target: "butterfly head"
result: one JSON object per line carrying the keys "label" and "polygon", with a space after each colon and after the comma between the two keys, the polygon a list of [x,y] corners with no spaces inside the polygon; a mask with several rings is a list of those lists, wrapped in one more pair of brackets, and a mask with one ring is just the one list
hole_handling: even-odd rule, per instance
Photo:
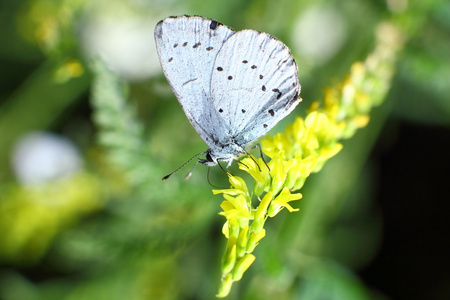
{"label": "butterfly head", "polygon": [[208,149],[206,152],[206,154],[205,159],[198,159],[198,162],[205,165],[209,166],[213,166],[217,165],[217,160],[215,156],[213,155],[211,155],[211,149]]}
{"label": "butterfly head", "polygon": [[227,162],[227,167],[229,167],[234,159],[244,153],[241,146],[234,143],[230,143],[216,148],[211,148],[206,151],[205,159],[199,159],[198,162],[208,166],[213,166],[217,165],[219,161]]}

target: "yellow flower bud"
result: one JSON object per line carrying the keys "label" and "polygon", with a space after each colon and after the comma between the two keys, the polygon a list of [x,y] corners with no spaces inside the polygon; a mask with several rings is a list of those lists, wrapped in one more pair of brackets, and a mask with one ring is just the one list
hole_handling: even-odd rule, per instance
{"label": "yellow flower bud", "polygon": [[245,272],[255,260],[256,259],[254,255],[250,254],[246,254],[237,262],[234,270],[233,271],[233,281],[239,281],[242,277]]}

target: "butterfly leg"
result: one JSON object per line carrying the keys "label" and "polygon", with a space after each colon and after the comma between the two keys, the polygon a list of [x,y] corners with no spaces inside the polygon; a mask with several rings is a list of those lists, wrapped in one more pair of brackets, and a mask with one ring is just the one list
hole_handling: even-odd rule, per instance
{"label": "butterfly leg", "polygon": [[227,175],[229,178],[231,175],[231,174],[223,168],[218,159],[217,162],[219,166]]}
{"label": "butterfly leg", "polygon": [[271,170],[264,158],[263,151],[262,153],[262,148],[260,144],[261,143],[258,143],[256,144],[250,149],[253,150],[257,147],[258,147],[260,152],[260,156],[264,163],[270,172]]}

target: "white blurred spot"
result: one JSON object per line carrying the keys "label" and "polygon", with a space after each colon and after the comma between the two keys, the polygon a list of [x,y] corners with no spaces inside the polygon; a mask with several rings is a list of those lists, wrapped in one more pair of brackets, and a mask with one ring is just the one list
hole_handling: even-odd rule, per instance
{"label": "white blurred spot", "polygon": [[407,9],[408,5],[408,0],[387,0],[387,5],[389,10],[395,13],[401,13],[405,11]]}
{"label": "white blurred spot", "polygon": [[44,183],[56,179],[69,176],[78,171],[81,167],[82,163],[80,155],[77,149],[73,143],[65,137],[54,134],[43,132],[35,132],[27,134],[19,139],[14,147],[12,155],[12,168],[19,182],[27,185]]}
{"label": "white blurred spot", "polygon": [[111,68],[124,78],[130,81],[139,81],[161,72],[160,66],[155,47],[154,36],[154,28],[158,20],[151,19],[136,15],[118,16],[94,13],[88,16],[81,28],[81,36],[82,46],[87,55],[95,58],[99,57],[105,60]]}
{"label": "white blurred spot", "polygon": [[347,25],[341,14],[337,11],[331,8],[322,6],[313,6],[300,15],[294,27],[292,39],[293,41],[293,48],[300,54],[313,61],[317,64],[324,63],[338,52],[345,40],[347,32]]}

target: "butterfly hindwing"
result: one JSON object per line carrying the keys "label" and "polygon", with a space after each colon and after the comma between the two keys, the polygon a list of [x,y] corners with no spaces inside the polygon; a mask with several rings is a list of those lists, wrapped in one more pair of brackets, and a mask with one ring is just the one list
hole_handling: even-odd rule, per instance
{"label": "butterfly hindwing", "polygon": [[227,39],[216,58],[212,74],[211,85],[212,104],[215,111],[219,113],[228,132],[244,147],[267,132],[281,120],[291,112],[300,101],[298,95],[300,91],[300,86],[298,81],[297,66],[288,49],[282,42],[267,34],[251,30],[244,30],[234,34]]}
{"label": "butterfly hindwing", "polygon": [[183,17],[169,17],[159,22],[155,29],[155,38],[158,55],[165,75],[180,104],[189,120],[197,132],[211,148],[213,141],[211,128],[216,119],[211,111],[210,92],[211,74],[216,56],[228,37],[234,34],[233,30],[216,21],[199,17],[181,16]]}

